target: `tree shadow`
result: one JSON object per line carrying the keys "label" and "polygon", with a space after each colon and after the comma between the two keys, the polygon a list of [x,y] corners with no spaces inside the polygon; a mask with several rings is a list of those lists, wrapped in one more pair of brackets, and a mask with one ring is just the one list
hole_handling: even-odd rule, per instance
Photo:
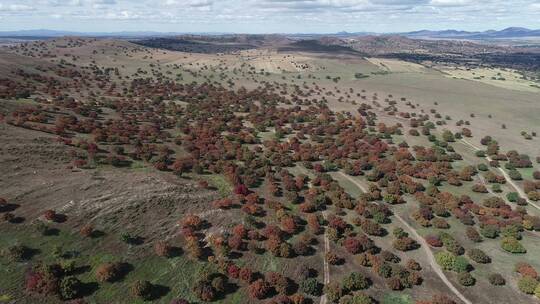
{"label": "tree shadow", "polygon": [[171,291],[170,287],[158,284],[153,284],[151,294],[148,300],[151,301],[155,301],[165,296]]}
{"label": "tree shadow", "polygon": [[81,297],[85,297],[90,296],[96,292],[99,288],[99,284],[96,282],[90,282],[86,283],[81,283],[80,293]]}
{"label": "tree shadow", "polygon": [[23,223],[26,219],[24,217],[18,216],[13,218],[8,222],[15,224],[19,224]]}
{"label": "tree shadow", "polygon": [[56,228],[47,228],[47,229],[43,231],[43,235],[46,236],[58,236],[60,232],[60,230]]}
{"label": "tree shadow", "polygon": [[90,235],[91,238],[96,239],[94,238],[99,238],[105,236],[105,232],[98,230],[94,230]]}
{"label": "tree shadow", "polygon": [[182,248],[180,247],[171,247],[169,255],[170,258],[178,257],[182,255],[184,252]]}
{"label": "tree shadow", "polygon": [[71,270],[70,275],[80,275],[88,272],[93,268],[89,265],[84,265],[82,266],[76,267],[72,272]]}
{"label": "tree shadow", "polygon": [[12,212],[19,208],[20,206],[21,205],[10,203],[9,203],[2,206],[0,206],[0,213],[8,212]]}

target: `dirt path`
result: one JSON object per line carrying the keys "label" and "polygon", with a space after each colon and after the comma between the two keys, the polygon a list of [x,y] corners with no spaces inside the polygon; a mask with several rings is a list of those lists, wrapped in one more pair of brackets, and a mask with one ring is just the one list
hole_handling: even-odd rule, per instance
{"label": "dirt path", "polygon": [[[330,283],[330,275],[329,264],[327,260],[326,259],[326,255],[330,250],[330,244],[328,236],[328,229],[325,229],[324,238],[324,247],[325,247],[323,259],[323,267],[324,277],[323,281],[324,285],[326,285]],[[327,303],[327,299],[326,295],[322,295],[321,297],[320,304],[325,304]],[[327,215],[326,211],[323,211],[322,213],[325,220],[327,219]]]}
{"label": "dirt path", "polygon": [[429,246],[425,239],[420,236],[415,229],[408,224],[400,215],[394,213],[394,217],[400,221],[420,243],[429,260],[428,261],[432,268],[446,285],[450,288],[455,295],[463,302],[467,304],[472,304],[472,302],[467,299],[448,279],[436,262],[435,258],[432,252],[429,248]]}
{"label": "dirt path", "polygon": [[[520,197],[524,198],[527,202],[529,204],[539,210],[540,210],[540,206],[528,199],[528,197],[522,188],[513,181],[505,170],[499,167],[497,169],[500,171],[506,180],[506,182],[512,186],[516,191],[519,195]],[[462,143],[463,142],[474,150],[477,151],[482,150],[473,144],[464,139],[462,139]],[[488,156],[485,156],[486,160],[491,161],[493,160]]]}
{"label": "dirt path", "polygon": [[[402,217],[395,213],[394,212],[394,217],[400,221],[406,228],[417,240],[421,245],[428,258],[428,262],[432,268],[441,279],[456,296],[463,302],[467,304],[472,304],[472,302],[467,299],[448,279],[444,273],[440,268],[436,262],[435,258],[427,243],[424,238],[419,235],[414,228],[409,225]],[[337,172],[351,182],[359,188],[364,192],[367,192],[365,187],[361,183],[354,179],[350,176],[341,172]]]}

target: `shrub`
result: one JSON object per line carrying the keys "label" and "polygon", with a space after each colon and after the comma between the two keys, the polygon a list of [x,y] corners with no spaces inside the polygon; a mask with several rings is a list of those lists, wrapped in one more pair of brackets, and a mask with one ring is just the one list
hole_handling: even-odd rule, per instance
{"label": "shrub", "polygon": [[512,253],[526,253],[526,249],[525,248],[517,239],[510,237],[505,237],[501,242],[501,247],[506,251]]}
{"label": "shrub", "polygon": [[540,285],[538,285],[535,289],[534,294],[537,298],[540,298]]}
{"label": "shrub", "polygon": [[481,228],[480,232],[484,237],[494,239],[492,238],[496,238],[499,234],[499,229],[497,226],[493,225],[487,225],[482,228]]}
{"label": "shrub", "polygon": [[521,180],[522,178],[522,177],[519,171],[515,170],[510,170],[508,173],[508,174],[512,180]]}
{"label": "shrub", "polygon": [[68,300],[76,298],[80,296],[82,289],[82,283],[75,277],[66,277],[61,280],[59,291],[61,298],[65,300]]}
{"label": "shrub", "polygon": [[419,246],[415,240],[411,238],[407,237],[405,237],[398,239],[394,240],[393,245],[394,248],[401,251],[407,251],[415,249],[419,247]]}
{"label": "shrub", "polygon": [[94,230],[92,226],[90,225],[84,225],[80,230],[80,234],[85,237],[92,237],[94,233]]}
{"label": "shrub", "polygon": [[343,291],[339,284],[335,283],[330,283],[324,287],[324,292],[327,297],[328,301],[332,303],[337,303],[339,300],[343,295]]}
{"label": "shrub", "polygon": [[446,242],[443,241],[444,245],[445,243],[445,248],[450,252],[456,255],[462,255],[464,252],[464,248],[455,240],[453,239]]}
{"label": "shrub", "polygon": [[252,282],[253,280],[253,272],[248,268],[241,268],[239,272],[239,279],[248,284]]}
{"label": "shrub", "polygon": [[201,300],[206,302],[210,302],[216,299],[216,292],[209,282],[205,281],[199,281],[194,284],[193,289],[193,293]]}
{"label": "shrub", "polygon": [[50,221],[54,221],[53,222],[57,220],[57,213],[53,210],[46,210],[43,214],[43,216],[46,220]]}
{"label": "shrub", "polygon": [[256,280],[256,281],[249,285],[248,291],[251,298],[254,299],[262,299],[266,297],[270,291],[271,287],[269,283],[261,279]]}
{"label": "shrub", "polygon": [[458,274],[458,280],[461,285],[466,286],[470,286],[474,285],[476,281],[475,278],[469,273],[467,272],[463,272]]}
{"label": "shrub", "polygon": [[45,295],[54,295],[59,293],[59,278],[61,277],[62,271],[58,265],[50,265],[40,264],[35,266],[25,274],[25,288],[27,292],[35,293]]}
{"label": "shrub", "polygon": [[515,268],[516,272],[517,272],[523,276],[528,276],[537,279],[538,275],[537,271],[529,264],[524,262],[519,262],[515,265]]}
{"label": "shrub", "polygon": [[469,271],[469,270],[471,266],[466,258],[462,256],[457,256],[456,258],[455,256],[454,262],[452,268],[452,270],[458,273],[466,272]]}
{"label": "shrub", "polygon": [[473,192],[482,193],[487,193],[488,191],[486,187],[482,184],[476,184],[472,186],[472,190]]}
{"label": "shrub", "polygon": [[420,271],[422,268],[418,262],[417,262],[413,259],[409,259],[407,262],[407,268],[411,270]]}
{"label": "shrub", "polygon": [[112,282],[120,278],[123,268],[123,264],[121,263],[106,263],[101,265],[96,269],[96,270],[95,274],[96,278],[99,282]]}
{"label": "shrub", "polygon": [[519,290],[527,294],[533,294],[535,290],[538,285],[538,281],[536,279],[529,277],[522,277],[518,282],[518,286]]}
{"label": "shrub", "polygon": [[482,240],[482,238],[476,229],[472,227],[467,227],[466,230],[466,234],[469,239],[474,242],[481,242]]}
{"label": "shrub", "polygon": [[480,249],[475,248],[470,250],[467,253],[470,258],[474,261],[478,263],[486,264],[491,262],[491,258],[483,251]]}
{"label": "shrub", "polygon": [[349,237],[344,240],[343,245],[347,250],[349,253],[354,254],[360,253],[362,248],[360,241],[358,239],[351,237]]}
{"label": "shrub", "polygon": [[301,291],[309,295],[318,296],[320,293],[321,289],[321,285],[317,280],[316,278],[307,278],[300,282],[300,286],[299,287]]}
{"label": "shrub", "polygon": [[426,242],[431,246],[436,247],[442,247],[443,245],[443,244],[439,237],[435,235],[429,235],[425,237]]}
{"label": "shrub", "polygon": [[437,262],[441,267],[444,270],[452,270],[453,268],[456,257],[451,253],[443,251],[442,251],[435,254],[435,258]]}
{"label": "shrub", "polygon": [[275,290],[277,292],[280,294],[286,294],[289,288],[289,280],[284,276],[276,272],[270,272],[265,275],[265,279]]}
{"label": "shrub", "polygon": [[365,289],[369,287],[369,281],[362,274],[357,272],[354,272],[349,275],[343,279],[342,285],[346,292],[349,291],[357,291],[355,290]]}
{"label": "shrub", "polygon": [[386,285],[392,290],[402,290],[404,287],[402,282],[400,278],[396,276],[395,276],[388,278],[386,281]]}
{"label": "shrub", "polygon": [[154,246],[154,250],[156,254],[157,255],[161,257],[170,257],[172,253],[172,247],[165,241],[157,241]]}
{"label": "shrub", "polygon": [[377,272],[381,277],[385,278],[389,278],[392,274],[392,266],[387,263],[384,263],[378,267]]}
{"label": "shrub", "polygon": [[489,275],[488,279],[491,284],[495,286],[498,286],[505,285],[505,283],[506,283],[504,278],[501,274],[497,273],[496,273]]}
{"label": "shrub", "polygon": [[392,233],[393,233],[394,237],[398,239],[405,237],[408,237],[408,233],[403,230],[402,228],[398,227],[394,229]]}
{"label": "shrub", "polygon": [[3,253],[3,255],[7,257],[10,260],[14,262],[20,262],[28,259],[30,254],[30,249],[27,247],[23,245],[15,245],[8,247]]}
{"label": "shrub", "polygon": [[448,229],[450,226],[446,220],[441,218],[434,218],[432,221],[433,226],[439,229]]}
{"label": "shrub", "polygon": [[131,294],[136,297],[146,300],[150,300],[152,293],[152,285],[150,282],[146,281],[136,280],[131,286]]}
{"label": "shrub", "polygon": [[507,200],[511,202],[516,202],[518,200],[519,196],[520,195],[516,192],[509,192],[506,196]]}
{"label": "shrub", "polygon": [[389,262],[398,263],[400,262],[400,258],[396,255],[389,251],[385,250],[384,250],[382,251],[381,251],[380,255],[385,261]]}
{"label": "shrub", "polygon": [[329,252],[325,255],[325,257],[328,263],[332,265],[336,265],[340,263],[341,261],[341,260],[335,253]]}

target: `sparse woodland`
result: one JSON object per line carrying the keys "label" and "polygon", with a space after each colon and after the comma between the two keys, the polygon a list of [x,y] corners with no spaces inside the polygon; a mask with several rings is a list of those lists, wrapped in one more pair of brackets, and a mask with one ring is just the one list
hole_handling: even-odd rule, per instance
{"label": "sparse woodland", "polygon": [[[336,87],[340,80],[317,80],[306,72],[299,73],[303,79],[269,80],[266,73],[247,66],[229,69],[226,64],[168,67],[179,72],[168,74],[164,62],[129,72],[118,63],[107,65],[100,63],[102,51],[129,57],[159,58],[159,50],[87,39],[70,38],[65,40],[29,43],[10,48],[11,52],[43,63],[31,69],[18,68],[0,79],[0,101],[0,122],[5,130],[19,130],[46,137],[69,152],[62,168],[69,172],[92,172],[113,170],[127,176],[140,169],[188,185],[190,193],[212,193],[202,200],[203,211],[159,214],[172,220],[168,227],[156,227],[141,209],[134,220],[127,220],[110,229],[99,220],[99,213],[70,212],[45,206],[29,212],[32,202],[0,192],[1,229],[10,239],[0,236],[1,263],[14,273],[1,281],[0,294],[21,303],[70,301],[74,303],[102,303],[107,296],[115,297],[113,303],[204,303],[388,303],[384,292],[413,296],[414,303],[435,304],[463,303],[432,268],[440,269],[442,275],[462,296],[474,303],[485,303],[485,292],[514,294],[533,303],[540,297],[537,259],[540,193],[539,155],[524,155],[517,149],[503,152],[497,141],[497,134],[480,138],[475,134],[474,117],[452,118],[438,111],[438,105],[424,110],[406,97],[369,93],[360,87]],[[69,244],[47,253],[39,246],[69,233]],[[88,54],[86,61],[68,50],[83,47]],[[152,229],[143,235],[129,228],[143,224]],[[351,111],[335,110],[335,101],[355,109]],[[466,143],[480,141],[478,152]],[[242,77],[249,85],[238,84],[235,77]],[[174,205],[187,204],[179,199]]]}

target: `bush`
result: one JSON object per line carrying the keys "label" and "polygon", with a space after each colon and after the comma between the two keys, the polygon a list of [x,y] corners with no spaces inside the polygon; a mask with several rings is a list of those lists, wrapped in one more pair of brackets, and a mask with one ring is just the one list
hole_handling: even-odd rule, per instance
{"label": "bush", "polygon": [[92,237],[94,234],[94,228],[90,225],[84,225],[80,230],[80,234],[85,237]]}
{"label": "bush", "polygon": [[444,270],[451,270],[453,269],[456,256],[451,253],[443,251],[442,251],[435,254],[435,258],[437,262],[441,267]]}
{"label": "bush", "polygon": [[361,289],[365,289],[369,287],[369,281],[362,274],[357,272],[354,272],[349,275],[343,279],[342,285],[346,292],[351,291],[356,291]]}
{"label": "bush", "polygon": [[205,281],[199,281],[194,284],[193,289],[193,293],[201,300],[206,302],[210,302],[216,299],[216,292],[209,282]]}
{"label": "bush", "polygon": [[360,253],[362,248],[360,241],[358,239],[351,237],[349,237],[344,240],[343,245],[347,250],[349,253],[354,254]]}
{"label": "bush", "polygon": [[506,251],[512,253],[525,253],[527,252],[525,248],[517,239],[510,237],[505,237],[501,242],[501,247]]}
{"label": "bush", "polygon": [[497,226],[493,225],[487,225],[482,228],[481,228],[480,232],[484,237],[494,239],[492,238],[496,238],[499,234],[499,229]]}
{"label": "bush", "polygon": [[540,284],[535,288],[534,293],[534,295],[538,298],[540,298]]}
{"label": "bush", "polygon": [[497,286],[505,285],[505,283],[506,283],[504,278],[501,274],[495,273],[490,275],[489,275],[488,279],[489,281],[492,285]]}
{"label": "bush", "polygon": [[170,257],[172,253],[172,247],[165,241],[157,241],[154,246],[154,250],[156,254],[157,255],[161,257]]}
{"label": "bush", "polygon": [[261,279],[258,279],[250,285],[249,286],[248,290],[249,294],[252,299],[262,299],[266,297],[269,293],[271,289],[271,287],[269,283]]}
{"label": "bush", "polygon": [[152,285],[150,282],[146,281],[136,280],[131,286],[131,294],[136,297],[146,300],[150,300],[152,293]]}
{"label": "bush", "polygon": [[55,295],[59,293],[59,279],[62,275],[62,271],[60,267],[56,264],[50,265],[40,264],[35,266],[30,270],[26,273],[25,280],[25,287],[26,291],[43,295]]}
{"label": "bush", "polygon": [[14,262],[21,262],[28,259],[30,254],[30,249],[27,247],[23,245],[15,245],[8,247],[3,253],[3,255],[7,257],[10,260]]}
{"label": "bush", "polygon": [[61,281],[59,290],[61,298],[65,300],[68,300],[76,298],[80,296],[82,289],[82,283],[75,277],[66,277]]}
{"label": "bush", "polygon": [[457,256],[454,260],[453,267],[452,265],[452,270],[458,273],[468,272],[469,271],[471,266],[466,258],[462,256]]}
{"label": "bush", "polygon": [[307,294],[309,295],[316,296],[320,295],[321,289],[321,285],[317,280],[316,278],[306,278],[306,279],[300,282],[300,286],[299,287],[302,292]]}
{"label": "bush", "polygon": [[486,264],[491,262],[491,258],[483,251],[479,249],[476,248],[469,250],[467,253],[470,258],[474,261],[478,263]]}
{"label": "bush", "polygon": [[538,278],[538,274],[536,270],[530,264],[523,262],[517,262],[515,266],[515,271],[525,277],[526,276],[537,279]]}
{"label": "bush", "polygon": [[121,274],[122,274],[123,264],[121,263],[107,263],[100,265],[96,270],[95,274],[96,278],[99,282],[112,282],[120,278]]}
{"label": "bush", "polygon": [[335,283],[330,283],[324,287],[324,292],[329,302],[333,303],[337,303],[339,300],[343,295],[343,291],[339,284]]}
{"label": "bush", "polygon": [[449,240],[446,242],[443,241],[444,245],[447,250],[455,255],[461,255],[464,253],[464,249],[456,240],[452,239],[453,240]]}
{"label": "bush", "polygon": [[522,277],[518,282],[518,286],[519,290],[527,294],[533,294],[538,285],[538,281],[536,279],[529,277]]}
{"label": "bush", "polygon": [[458,280],[461,285],[466,286],[470,286],[474,285],[476,281],[475,278],[469,273],[467,272],[463,272],[458,274]]}
{"label": "bush", "polygon": [[518,200],[519,196],[520,195],[516,192],[509,192],[506,196],[507,200],[511,202],[516,202]]}
{"label": "bush", "polygon": [[407,237],[405,237],[398,239],[394,240],[393,245],[394,248],[401,251],[407,251],[415,249],[419,247],[419,246],[415,240],[411,238]]}
{"label": "bush", "polygon": [[467,227],[466,230],[466,234],[469,239],[474,242],[481,242],[482,240],[482,238],[476,229],[472,227]]}
{"label": "bush", "polygon": [[443,245],[443,244],[439,237],[435,235],[429,235],[425,237],[426,242],[431,246],[436,247],[442,247]]}
{"label": "bush", "polygon": [[280,294],[287,294],[287,292],[289,288],[289,280],[284,276],[279,273],[275,272],[270,272],[265,275],[265,279],[275,290],[277,292]]}
{"label": "bush", "polygon": [[508,174],[512,180],[521,180],[522,178],[522,177],[519,171],[515,170],[510,170],[508,173]]}

